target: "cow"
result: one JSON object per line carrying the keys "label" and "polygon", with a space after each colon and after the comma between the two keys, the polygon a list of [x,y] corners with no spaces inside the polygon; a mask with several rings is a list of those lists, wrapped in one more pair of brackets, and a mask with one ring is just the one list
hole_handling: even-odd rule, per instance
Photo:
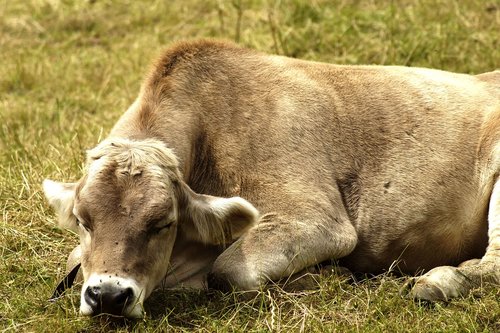
{"label": "cow", "polygon": [[500,71],[471,75],[404,66],[336,65],[265,54],[226,42],[210,40],[180,41],[164,51],[152,66],[135,101],[113,127],[108,137],[88,152],[84,176],[74,184],[44,180],[44,194],[58,215],[59,225],[78,231],[80,244],[69,257],[70,263],[80,263],[84,282],[81,293],[81,315],[108,313],[132,317],[144,316],[143,302],[158,285],[227,288],[254,292],[270,281],[278,281],[330,259],[355,272],[379,274],[391,268],[416,276],[409,294],[414,298],[435,301],[461,296],[485,283],[500,285]]}

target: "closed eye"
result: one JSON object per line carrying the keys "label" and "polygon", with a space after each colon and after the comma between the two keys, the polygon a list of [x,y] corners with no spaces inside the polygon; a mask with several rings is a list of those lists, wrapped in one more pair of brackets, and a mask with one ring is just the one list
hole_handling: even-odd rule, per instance
{"label": "closed eye", "polygon": [[168,225],[164,225],[156,228],[156,230],[158,233],[162,231],[167,230],[173,225],[171,224],[166,224]]}
{"label": "closed eye", "polygon": [[[82,211],[78,212],[76,208],[77,207],[73,207],[73,214],[75,217],[77,226],[81,227],[88,232],[89,232],[92,230],[89,223],[84,219],[81,216]],[[88,214],[85,215],[88,216]]]}
{"label": "closed eye", "polygon": [[159,233],[163,231],[167,230],[173,225],[173,221],[170,221],[165,218],[161,218],[163,219],[157,219],[150,222],[149,225],[154,226],[150,229],[152,233]]}
{"label": "closed eye", "polygon": [[88,224],[87,224],[78,217],[76,217],[76,220],[77,226],[84,228],[88,233],[89,231],[90,233],[91,229]]}

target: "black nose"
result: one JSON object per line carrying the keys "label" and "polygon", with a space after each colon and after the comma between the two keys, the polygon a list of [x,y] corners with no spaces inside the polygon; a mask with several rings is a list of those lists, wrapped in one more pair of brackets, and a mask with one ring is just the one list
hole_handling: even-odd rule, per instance
{"label": "black nose", "polygon": [[84,295],[86,303],[92,308],[94,315],[102,313],[121,315],[124,309],[133,302],[134,297],[132,288],[120,288],[105,286],[89,286],[86,290]]}

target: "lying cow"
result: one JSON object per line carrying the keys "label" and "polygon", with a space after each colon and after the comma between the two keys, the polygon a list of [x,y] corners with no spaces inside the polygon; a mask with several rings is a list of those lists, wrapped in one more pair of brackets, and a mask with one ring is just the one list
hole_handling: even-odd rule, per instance
{"label": "lying cow", "polygon": [[[142,302],[161,283],[204,286],[208,274],[208,284],[254,291],[270,280],[278,280],[329,259],[340,259],[340,263],[354,271],[380,273],[394,265],[406,273],[428,272],[416,281],[411,293],[417,298],[436,300],[462,295],[486,281],[500,284],[500,71],[474,76],[417,68],[369,66],[340,66],[267,55],[219,41],[182,42],[165,51],[149,73],[137,98],[111,131],[111,135],[88,153],[86,173],[77,183],[64,184],[46,180],[43,187],[48,200],[58,213],[60,225],[79,231],[80,243],[69,261],[80,261],[84,279],[80,310],[85,316],[105,312],[134,317],[143,316]],[[468,265],[455,266],[472,258]]]}

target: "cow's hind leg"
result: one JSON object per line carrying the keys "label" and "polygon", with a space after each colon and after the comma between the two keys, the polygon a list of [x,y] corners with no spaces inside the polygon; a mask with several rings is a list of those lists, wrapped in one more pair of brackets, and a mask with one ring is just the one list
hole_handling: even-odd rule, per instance
{"label": "cow's hind leg", "polygon": [[488,215],[488,231],[489,243],[485,254],[480,261],[468,262],[464,265],[458,267],[444,266],[434,268],[422,276],[416,279],[410,294],[413,298],[432,301],[445,300],[455,297],[467,295],[470,290],[481,287],[486,283],[500,285],[500,180],[497,180],[490,199],[490,203]]}
{"label": "cow's hind leg", "polygon": [[215,262],[208,280],[210,287],[227,290],[233,287],[240,290],[257,290],[265,283],[269,281],[279,281],[325,260],[340,258],[350,253],[354,248],[357,242],[356,232],[342,206],[336,209],[331,209],[333,215],[326,217],[317,212],[305,213],[300,217],[274,214],[265,216],[261,222],[233,244],[221,254]]}

